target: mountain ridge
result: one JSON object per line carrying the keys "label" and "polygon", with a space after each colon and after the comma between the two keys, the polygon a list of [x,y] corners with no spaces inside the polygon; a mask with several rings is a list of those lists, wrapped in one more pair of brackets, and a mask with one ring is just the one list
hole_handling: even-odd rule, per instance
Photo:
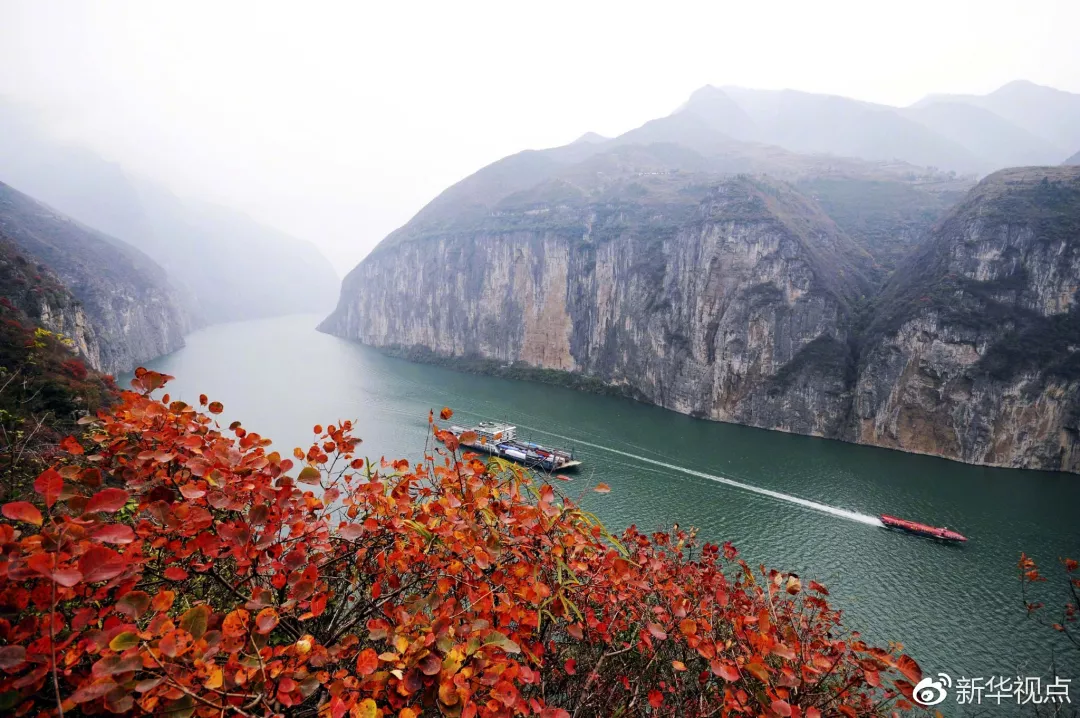
{"label": "mountain ridge", "polygon": [[183,347],[183,335],[190,328],[180,299],[170,284],[166,272],[143,252],[115,238],[103,234],[0,182],[0,239],[41,264],[57,277],[77,303],[47,292],[39,296],[37,306],[28,306],[24,300],[20,308],[46,328],[67,336],[92,368],[111,374],[132,370],[141,363]]}

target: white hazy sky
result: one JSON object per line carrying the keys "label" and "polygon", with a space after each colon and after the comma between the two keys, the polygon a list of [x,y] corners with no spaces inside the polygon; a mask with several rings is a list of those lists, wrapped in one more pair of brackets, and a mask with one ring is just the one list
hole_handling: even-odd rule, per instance
{"label": "white hazy sky", "polygon": [[343,275],[378,242],[445,187],[490,162],[519,150],[565,144],[588,130],[613,136],[673,110],[697,87],[708,84],[825,92],[891,104],[909,104],[928,92],[987,92],[1018,78],[1080,93],[1080,0],[907,0],[889,3],[827,0],[605,2],[546,0],[542,2],[269,2],[0,0],[0,94],[42,110],[50,128],[140,173],[162,180],[180,194],[223,202],[318,245]]}

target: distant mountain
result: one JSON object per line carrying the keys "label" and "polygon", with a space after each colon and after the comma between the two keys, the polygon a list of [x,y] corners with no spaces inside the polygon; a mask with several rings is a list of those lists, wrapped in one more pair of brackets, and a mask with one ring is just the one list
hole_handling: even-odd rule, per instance
{"label": "distant mountain", "polygon": [[584,143],[588,144],[601,143],[608,141],[609,138],[605,137],[594,132],[587,132],[578,138],[571,144],[579,144]]}
{"label": "distant mountain", "polygon": [[155,181],[131,177],[122,168],[85,149],[53,141],[37,128],[34,118],[20,108],[0,102],[0,179],[90,226],[146,251],[166,269],[197,325],[298,312],[320,312],[333,305],[340,280],[327,260],[308,242],[258,224],[241,213],[206,203],[179,199]]}
{"label": "distant mountain", "polygon": [[1080,151],[1079,151],[1067,159],[1061,164],[1065,165],[1080,165]]}
{"label": "distant mountain", "polygon": [[1055,144],[1009,121],[989,110],[977,105],[960,102],[938,101],[906,109],[903,114],[962,147],[975,156],[982,158],[986,164],[996,168],[1018,166],[1055,164],[1061,153]]}
{"label": "distant mountain", "polygon": [[906,109],[840,97],[789,90],[771,91],[731,87],[706,86],[694,92],[671,116],[652,121],[636,131],[635,141],[673,141],[699,148],[704,134],[713,133],[710,138],[769,144],[794,152],[883,161],[897,161],[965,173],[984,174],[1007,166],[1052,164],[1080,144],[1080,95],[1016,81],[987,96],[933,95]]}
{"label": "distant mountain", "polygon": [[[0,287],[0,293],[34,321],[49,330],[63,334],[92,368],[114,374],[134,369],[137,365],[182,347],[187,321],[179,299],[162,268],[140,250],[87,227],[0,182],[0,241],[6,261],[21,264],[31,260],[35,265],[22,272],[23,278],[10,273],[12,285]],[[27,284],[25,274],[33,281]]]}
{"label": "distant mountain", "polygon": [[711,127],[738,139],[752,139],[802,153],[820,153],[873,160],[902,161],[921,166],[933,166],[960,172],[980,172],[988,170],[987,162],[961,145],[903,114],[896,108],[839,97],[786,90],[768,91],[729,87],[722,88],[706,87],[695,92],[687,103],[677,110],[675,114],[693,114],[709,122]]}
{"label": "distant mountain", "polygon": [[1059,156],[1080,146],[1080,94],[1067,92],[1026,81],[1014,81],[987,95],[930,95],[914,105],[915,109],[941,103],[960,103],[985,109],[1057,148]]}

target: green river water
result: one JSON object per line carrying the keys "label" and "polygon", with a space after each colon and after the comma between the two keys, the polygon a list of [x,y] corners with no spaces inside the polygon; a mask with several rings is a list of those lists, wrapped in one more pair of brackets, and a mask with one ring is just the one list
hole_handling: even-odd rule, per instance
{"label": "green river water", "polygon": [[[898,452],[695,419],[625,399],[587,394],[545,385],[472,375],[386,357],[371,349],[314,331],[317,316],[293,316],[209,327],[188,337],[186,348],[152,363],[151,368],[177,376],[168,389],[174,397],[195,402],[200,391],[225,404],[224,423],[239,418],[248,429],[272,438],[282,454],[310,443],[312,425],[353,419],[367,457],[419,458],[426,438],[428,409],[451,406],[458,424],[491,419],[515,423],[524,438],[573,450],[584,463],[572,483],[562,486],[616,530],[634,523],[644,531],[678,524],[698,527],[704,540],[732,541],[752,566],[762,563],[827,584],[833,603],[845,609],[846,624],[874,642],[900,641],[927,672],[970,677],[1048,675],[1055,654],[1057,675],[1080,681],[1080,654],[1057,635],[1025,619],[1015,565],[1022,550],[1037,558],[1048,575],[1059,576],[1058,556],[1080,557],[1080,476],[986,468]],[[883,512],[956,529],[971,538],[967,545],[949,546],[873,526],[873,517]],[[588,490],[600,481],[611,485],[612,493],[600,496]],[[723,482],[724,478],[768,491],[763,494]],[[1010,712],[1005,706],[982,706],[987,713]],[[1073,685],[1073,702],[1080,702],[1080,685]]]}

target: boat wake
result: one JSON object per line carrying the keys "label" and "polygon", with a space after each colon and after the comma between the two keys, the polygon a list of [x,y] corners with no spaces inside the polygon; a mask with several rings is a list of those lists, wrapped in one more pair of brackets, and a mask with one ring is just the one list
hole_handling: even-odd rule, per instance
{"label": "boat wake", "polygon": [[763,495],[849,520],[873,526],[882,527],[885,525],[877,517],[832,506],[776,491],[755,486],[721,476],[700,471],[586,441],[579,438],[560,435],[538,429],[533,429],[574,443],[609,452],[682,473],[707,479],[747,491]]}

